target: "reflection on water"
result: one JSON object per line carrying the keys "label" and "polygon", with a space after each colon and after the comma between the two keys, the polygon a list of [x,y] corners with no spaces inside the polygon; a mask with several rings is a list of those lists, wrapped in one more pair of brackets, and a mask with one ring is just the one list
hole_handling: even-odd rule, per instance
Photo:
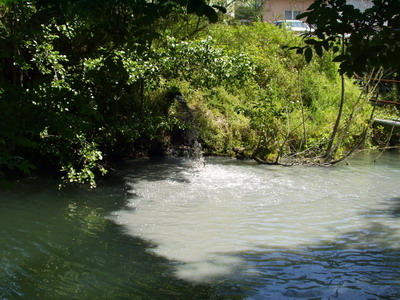
{"label": "reflection on water", "polygon": [[58,192],[56,182],[34,180],[22,182],[17,190],[0,193],[0,299],[32,298],[129,299],[288,299],[296,298],[316,299],[400,299],[400,152],[386,154],[377,164],[372,164],[374,156],[364,156],[350,161],[350,165],[327,168],[298,166],[294,167],[262,166],[254,163],[210,158],[204,167],[193,167],[190,161],[179,159],[134,161],[124,166],[116,177],[101,184],[96,191],[74,186]]}
{"label": "reflection on water", "polygon": [[110,182],[95,191],[80,187],[57,191],[57,182],[51,181],[24,182],[17,190],[0,193],[0,299],[148,299],[152,298],[163,299],[167,296],[174,295],[176,299],[185,299],[185,295],[189,294],[199,299],[206,298],[212,287],[197,286],[178,280],[172,276],[170,262],[158,257],[150,255],[144,250],[150,245],[140,239],[132,238],[123,234],[120,228],[105,217],[126,203],[126,192],[121,182]]}

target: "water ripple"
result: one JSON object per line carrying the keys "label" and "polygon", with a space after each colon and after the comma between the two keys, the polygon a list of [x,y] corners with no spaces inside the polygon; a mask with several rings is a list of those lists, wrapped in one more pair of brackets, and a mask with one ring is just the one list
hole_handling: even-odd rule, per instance
{"label": "water ripple", "polygon": [[[268,292],[263,288],[256,288],[252,298],[269,299],[312,297],[366,297],[375,291],[371,284],[382,272],[380,289],[390,297],[399,292],[400,284],[390,287],[399,277],[398,271],[399,261],[390,262],[390,254],[399,259],[398,252],[379,250],[375,249],[399,249],[400,233],[400,224],[393,222],[387,208],[389,198],[400,194],[400,188],[387,181],[392,177],[386,168],[383,175],[367,168],[345,167],[328,169],[311,167],[284,168],[226,163],[222,160],[215,160],[195,172],[184,170],[178,174],[186,180],[174,180],[175,174],[170,174],[158,180],[136,177],[135,173],[126,178],[137,196],[131,199],[130,204],[135,210],[114,212],[113,220],[124,227],[128,234],[152,241],[155,246],[149,250],[156,254],[178,262],[175,273],[178,277],[197,282],[208,282],[214,278],[236,278],[245,286],[259,285],[268,286]],[[273,286],[280,286],[274,293]]]}

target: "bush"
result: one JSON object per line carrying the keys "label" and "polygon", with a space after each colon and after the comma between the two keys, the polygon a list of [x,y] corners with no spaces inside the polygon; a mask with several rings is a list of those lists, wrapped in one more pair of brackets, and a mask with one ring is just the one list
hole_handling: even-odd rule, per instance
{"label": "bush", "polygon": [[[329,53],[307,65],[303,57],[295,54],[289,47],[302,45],[302,40],[297,35],[269,24],[255,23],[251,26],[228,26],[222,24],[211,26],[192,39],[168,37],[166,33],[179,32],[176,28],[165,30],[164,35],[157,35],[145,26],[141,26],[143,20],[136,11],[136,2],[123,9],[109,9],[105,6],[96,6],[96,11],[108,22],[98,22],[93,10],[81,10],[80,5],[90,5],[84,1],[80,3],[67,1],[63,4],[44,1],[42,5],[27,1],[15,3],[5,10],[0,28],[1,35],[0,80],[0,177],[15,170],[28,173],[35,168],[50,169],[58,168],[66,182],[86,182],[95,187],[95,174],[104,174],[108,163],[112,158],[150,152],[161,145],[172,131],[186,126],[178,116],[170,113],[175,109],[171,93],[181,92],[192,109],[201,139],[209,154],[231,154],[234,148],[245,148],[246,154],[275,161],[301,153],[300,157],[318,156],[324,151],[335,119],[340,93],[337,65],[333,63]],[[356,144],[366,120],[368,109],[360,109],[357,87],[347,80],[347,100],[343,118],[350,120],[353,126],[341,125],[339,137],[343,140],[339,154]],[[159,16],[146,6],[143,12],[149,15],[155,27]],[[119,8],[120,2],[107,2],[111,8]],[[131,24],[132,15],[139,17]],[[358,112],[357,118],[353,118],[356,107]]]}
{"label": "bush", "polygon": [[[338,67],[332,60],[333,55],[329,53],[307,65],[304,58],[289,50],[290,47],[301,45],[303,41],[296,35],[270,24],[256,23],[251,26],[236,26],[214,25],[207,33],[218,47],[223,47],[227,53],[242,53],[251,59],[254,67],[254,76],[244,84],[232,88],[224,82],[219,83],[224,93],[208,92],[203,92],[201,97],[195,100],[208,109],[209,122],[220,125],[221,115],[226,116],[227,106],[226,97],[236,100],[229,102],[230,109],[229,118],[243,119],[239,121],[250,126],[240,135],[231,134],[231,142],[222,145],[244,145],[249,153],[261,156],[266,160],[278,161],[283,157],[295,156],[303,159],[322,156],[330,137],[332,127],[335,122],[341,96],[340,77],[337,71]],[[360,89],[346,78],[346,99],[343,121],[340,130],[342,145],[338,151],[338,156],[355,146],[358,138],[367,124],[370,111],[369,106],[362,106],[359,100]],[[230,126],[218,126],[214,125],[212,131],[203,133],[205,142],[209,141],[213,145],[218,145],[219,136],[227,138],[226,130]],[[206,121],[202,119],[200,127],[204,128]],[[229,151],[225,146],[217,147]],[[228,117],[221,118],[229,123]]]}

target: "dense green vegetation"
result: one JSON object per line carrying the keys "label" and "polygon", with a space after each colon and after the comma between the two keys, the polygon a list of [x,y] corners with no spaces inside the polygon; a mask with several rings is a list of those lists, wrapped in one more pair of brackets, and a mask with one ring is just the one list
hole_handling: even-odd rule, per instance
{"label": "dense green vegetation", "polygon": [[[398,12],[400,11],[400,2],[396,0],[375,0],[371,1],[373,5],[364,11],[362,11],[347,3],[346,0],[315,0],[306,12],[298,16],[298,18],[306,18],[306,22],[316,25],[314,34],[306,39],[306,46],[300,47],[301,53],[304,49],[306,56],[310,61],[314,49],[317,54],[321,56],[324,50],[332,50],[340,54],[334,60],[340,63],[340,72],[352,76],[356,73],[370,72],[372,68],[382,68],[387,71],[398,71],[400,64],[399,60],[393,58],[400,56],[399,42],[400,38],[400,16]],[[338,41],[347,47],[338,47]]]}
{"label": "dense green vegetation", "polygon": [[83,1],[37,0],[33,1],[3,1],[0,10],[0,176],[7,176],[14,171],[28,173],[33,169],[59,169],[65,174],[64,179],[71,181],[89,182],[94,186],[94,172],[105,173],[104,163],[112,156],[122,156],[125,148],[133,146],[148,149],[160,133],[160,128],[169,127],[166,117],[144,105],[144,91],[152,88],[153,82],[145,80],[155,71],[145,53],[154,40],[160,37],[164,23],[185,6],[200,18],[216,21],[217,12],[202,0],[149,2],[145,1]]}
{"label": "dense green vegetation", "polygon": [[[362,83],[370,87],[369,94],[375,94],[375,100],[380,96],[386,97],[390,95],[394,98],[391,104],[400,105],[395,101],[399,98],[397,90],[399,82],[392,79],[399,79],[400,61],[394,58],[399,56],[400,42],[400,16],[398,12],[400,8],[400,2],[396,0],[373,0],[370,7],[362,11],[348,4],[346,0],[315,0],[305,12],[296,18],[305,18],[306,22],[314,25],[315,31],[304,36],[304,46],[293,47],[299,54],[303,54],[307,62],[311,61],[314,53],[321,57],[325,51],[336,53],[334,60],[340,63],[339,71],[341,75],[342,95],[334,128],[324,156],[325,161],[331,159],[337,151],[337,145],[341,139],[337,138],[342,120],[344,104],[346,102],[344,78],[344,74],[350,77],[360,78]],[[385,142],[382,146],[386,147],[400,137],[393,135],[394,127],[393,125]],[[393,109],[388,115],[398,119],[398,110]],[[379,136],[382,128],[378,128],[373,135]],[[375,112],[374,108],[370,118],[372,121]],[[391,87],[386,84],[388,81],[393,83]],[[380,104],[375,101],[375,105]]]}
{"label": "dense green vegetation", "polygon": [[[191,108],[205,152],[211,154],[232,155],[236,152],[261,161],[274,163],[298,161],[320,162],[331,136],[342,94],[341,83],[337,64],[331,61],[335,54],[329,52],[307,64],[305,59],[289,48],[304,46],[301,37],[268,24],[255,23],[251,26],[232,26],[221,23],[206,27],[207,21],[216,21],[216,10],[201,1],[193,0],[188,2],[104,1],[93,6],[93,1],[37,1],[12,2],[0,9],[0,176],[6,177],[14,173],[38,171],[60,171],[65,181],[95,184],[95,174],[106,174],[109,162],[117,158],[164,153],[174,142],[174,136],[191,126],[180,116],[181,107],[172,95],[182,94]],[[345,101],[343,108],[343,121],[338,130],[331,159],[339,157],[368,140],[366,135],[371,108],[367,104],[366,90],[346,78]],[[186,14],[186,7],[198,16]]]}
{"label": "dense green vegetation", "polygon": [[[203,120],[202,124],[208,124],[202,130],[206,145],[210,145],[215,152],[226,153],[237,147],[244,147],[249,156],[257,157],[264,161],[279,162],[295,158],[319,161],[329,140],[341,97],[341,83],[337,65],[332,62],[333,54],[329,53],[307,65],[304,58],[288,48],[301,44],[301,39],[292,33],[280,29],[269,24],[256,23],[252,26],[233,26],[214,25],[208,32],[218,46],[233,54],[237,51],[248,56],[253,61],[253,74],[245,84],[237,85],[232,84],[193,90],[184,91],[186,96],[197,110],[201,111],[198,116],[214,116],[206,122]],[[345,118],[355,119],[341,128],[342,143],[338,146],[337,156],[339,156],[357,144],[367,124],[370,108],[365,105],[365,97],[360,98],[362,90],[347,79],[345,83],[347,87],[346,91]]]}

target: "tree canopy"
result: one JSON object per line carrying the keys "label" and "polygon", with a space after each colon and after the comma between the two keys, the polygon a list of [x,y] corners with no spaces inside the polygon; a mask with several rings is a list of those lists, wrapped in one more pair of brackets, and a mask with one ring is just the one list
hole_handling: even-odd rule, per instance
{"label": "tree canopy", "polygon": [[[400,57],[400,1],[396,0],[373,0],[373,5],[364,11],[362,11],[347,3],[346,0],[316,0],[308,9],[306,12],[298,16],[299,19],[305,18],[307,23],[312,24],[315,28],[315,32],[305,37],[306,46],[297,49],[299,53],[303,53],[308,61],[313,57],[313,49],[317,55],[321,56],[324,50],[332,49],[340,54],[334,60],[340,63],[340,72],[345,73],[352,76],[354,72],[358,73],[362,73],[373,67],[396,70],[400,68],[400,60],[395,58]],[[344,51],[340,51],[340,43],[343,43],[346,47]]]}
{"label": "tree canopy", "polygon": [[[39,165],[44,169],[59,166],[68,180],[94,183],[94,172],[106,173],[102,162],[104,153],[118,153],[127,145],[140,137],[147,141],[152,139],[163,122],[142,107],[146,76],[154,69],[145,53],[160,36],[163,29],[163,21],[184,10],[210,22],[216,22],[218,18],[217,11],[225,12],[224,7],[208,5],[204,0],[163,0],[157,1],[135,0],[73,0],[3,0],[0,4],[0,177],[15,171],[28,172]],[[140,60],[128,59],[140,56]]]}
{"label": "tree canopy", "polygon": [[[383,54],[377,60],[365,49],[358,49],[350,42],[385,47],[386,55],[398,53],[398,41],[393,40],[393,44],[378,44],[378,35],[371,31],[368,40],[363,40],[358,30],[369,27],[361,21],[365,14],[347,6],[341,0],[331,0],[330,6],[319,0],[313,4],[315,15],[311,11],[306,13],[307,18],[318,25],[315,36],[307,36],[304,45],[298,36],[273,25],[257,23],[252,26],[230,26],[222,24],[202,33],[206,25],[217,20],[224,8],[201,0],[162,0],[158,1],[136,0],[37,0],[27,1],[7,0],[0,3],[0,180],[16,173],[28,173],[34,169],[59,172],[65,181],[94,184],[96,174],[105,174],[113,158],[128,157],[144,154],[161,154],[175,132],[185,129],[186,124],[176,116],[170,95],[179,89],[192,106],[202,140],[211,153],[226,154],[233,148],[243,148],[253,156],[277,162],[284,156],[299,153],[310,156],[319,156],[325,147],[326,141],[333,141],[329,133],[339,96],[337,67],[331,60],[332,52],[321,53],[325,50],[344,50],[336,58],[341,64],[341,73],[361,71],[375,64],[382,65],[385,60]],[[359,143],[351,138],[360,134],[360,128],[366,127],[365,120],[354,119],[356,115],[364,115],[369,110],[355,100],[359,87],[352,86],[346,94],[349,101],[343,106],[343,115],[351,119],[352,128],[343,129],[334,152]],[[392,14],[392,21],[385,21],[380,32],[387,32],[386,42],[399,34],[394,29],[399,16]],[[322,56],[307,66],[303,57],[282,48],[283,43],[296,46],[309,62],[314,51]],[[358,62],[357,50],[368,56],[365,61]]]}

